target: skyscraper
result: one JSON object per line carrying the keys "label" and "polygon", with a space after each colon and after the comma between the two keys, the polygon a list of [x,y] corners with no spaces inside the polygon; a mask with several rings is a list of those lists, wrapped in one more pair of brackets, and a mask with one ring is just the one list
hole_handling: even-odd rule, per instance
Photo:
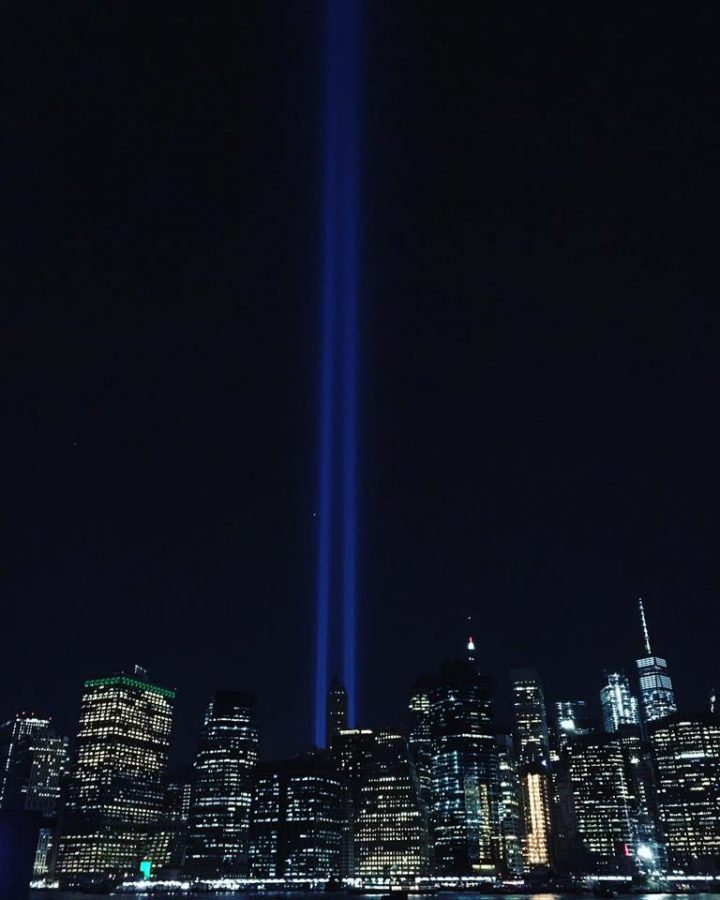
{"label": "skyscraper", "polygon": [[428,815],[432,801],[432,789],[431,774],[432,752],[430,713],[430,697],[434,682],[431,676],[424,675],[417,680],[414,686],[408,708],[410,716],[408,733],[410,754],[415,770],[418,782],[420,799]]}
{"label": "skyscraper", "polygon": [[607,673],[607,684],[601,689],[600,696],[604,730],[609,733],[616,732],[621,725],[640,725],[638,701],[631,692],[628,679],[624,672],[615,673]]}
{"label": "skyscraper", "polygon": [[637,660],[641,702],[644,722],[649,723],[673,714],[677,710],[672,683],[668,669],[667,661],[663,658],[656,656],[652,652],[642,599],[639,599],[639,605],[646,655]]}
{"label": "skyscraper", "polygon": [[411,877],[426,874],[428,869],[428,836],[426,815],[420,801],[417,782],[408,749],[407,739],[397,732],[380,731],[374,747],[372,766],[360,789],[355,840],[355,875],[362,877]]}
{"label": "skyscraper", "polygon": [[209,875],[246,875],[254,771],[257,761],[258,734],[254,716],[254,695],[236,691],[217,691],[207,709],[199,748],[194,765],[194,786],[189,818],[186,863],[189,869]]}
{"label": "skyscraper", "polygon": [[333,738],[337,732],[348,728],[348,696],[344,687],[338,682],[337,678],[333,678],[328,694],[327,703],[327,720],[326,735],[327,745],[330,746]]}
{"label": "skyscraper", "polygon": [[64,876],[87,874],[126,875],[136,873],[138,864],[147,851],[150,835],[162,818],[163,790],[175,696],[175,691],[152,683],[144,669],[136,666],[132,672],[85,681],[76,747],[76,763],[70,780],[67,807],[59,846],[58,873]]}
{"label": "skyscraper", "polygon": [[33,875],[39,878],[48,874],[55,841],[55,815],[60,800],[61,782],[69,767],[68,739],[56,735],[49,720],[25,713],[19,713],[16,717],[0,727],[0,810],[38,812],[43,818],[40,827]]}
{"label": "skyscraper", "polygon": [[619,736],[606,733],[575,738],[566,750],[567,768],[570,781],[577,833],[574,853],[577,867],[584,871],[604,873],[616,871],[620,863],[627,860],[633,854],[636,845],[635,804],[627,761]]}
{"label": "skyscraper", "polygon": [[68,763],[68,739],[56,735],[49,720],[25,713],[19,713],[16,717],[0,727],[0,809],[34,811],[46,816],[54,814],[59,800],[61,776],[66,771]]}
{"label": "skyscraper", "polygon": [[511,670],[517,751],[520,761],[524,763],[541,761],[549,759],[549,742],[547,722],[547,715],[542,685],[537,670],[530,668]]}
{"label": "skyscraper", "polygon": [[500,862],[503,873],[507,876],[520,876],[523,871],[523,836],[522,797],[517,763],[512,736],[508,734],[498,734],[496,738],[499,766],[499,817],[500,839]]}
{"label": "skyscraper", "polygon": [[344,805],[344,784],[326,753],[316,751],[285,762],[260,764],[256,771],[250,845],[250,873],[253,877],[318,878],[326,879],[340,874]]}
{"label": "skyscraper", "polygon": [[672,866],[694,871],[716,872],[720,860],[720,718],[714,715],[686,716],[676,714],[653,722],[648,729],[656,777],[659,817],[667,842],[669,860]]}
{"label": "skyscraper", "polygon": [[550,809],[551,788],[549,762],[549,741],[544,693],[538,672],[531,668],[511,670],[515,730],[519,765],[518,772],[521,790],[524,831],[523,857],[526,870],[548,866],[551,860]]}
{"label": "skyscraper", "polygon": [[554,703],[554,744],[558,750],[562,750],[570,740],[592,733],[596,725],[590,716],[587,702],[583,700],[565,700]]}
{"label": "skyscraper", "polygon": [[376,736],[373,731],[366,729],[346,729],[337,732],[332,742],[331,755],[336,772],[341,776],[345,788],[343,801],[344,805],[340,866],[340,874],[344,877],[353,877],[356,873],[356,845],[357,819],[360,807],[360,792],[374,765],[376,742]]}
{"label": "skyscraper", "polygon": [[430,695],[430,709],[432,805],[431,820],[436,869],[441,874],[472,874],[495,868],[500,859],[499,836],[499,769],[492,713],[491,683],[487,677],[479,674],[475,663],[464,661],[445,663]]}

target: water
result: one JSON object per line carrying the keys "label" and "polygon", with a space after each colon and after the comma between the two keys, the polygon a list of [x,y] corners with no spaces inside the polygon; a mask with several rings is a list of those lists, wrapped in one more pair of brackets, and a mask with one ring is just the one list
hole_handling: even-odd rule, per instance
{"label": "water", "polygon": [[[577,900],[580,895],[574,894],[570,895],[553,893],[521,894],[487,894],[471,892],[456,893],[448,892],[439,892],[431,896],[442,898],[440,900],[473,900],[473,898],[487,898],[511,900]],[[298,892],[275,893],[267,891],[258,893],[236,892],[231,893],[174,895],[179,896],[210,898],[222,898],[222,900],[259,900],[263,897],[281,897],[288,898],[295,895],[298,899],[303,895]],[[630,897],[634,900],[659,900],[665,898],[692,897],[696,900],[715,900],[720,895],[708,893],[684,894],[655,893],[655,894],[618,895]],[[84,894],[49,891],[32,891],[29,896],[29,900],[88,900],[88,894]],[[152,900],[165,895],[152,894],[117,894],[111,896]],[[370,900],[381,900],[383,895],[379,894],[353,895],[353,900],[363,896]],[[312,892],[310,896],[319,898],[329,896],[320,892]],[[343,893],[329,895],[336,898],[343,898],[350,896]]]}

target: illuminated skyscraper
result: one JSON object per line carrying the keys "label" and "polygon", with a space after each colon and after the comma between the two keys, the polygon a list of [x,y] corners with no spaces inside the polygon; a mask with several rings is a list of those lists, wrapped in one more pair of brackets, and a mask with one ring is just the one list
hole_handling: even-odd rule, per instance
{"label": "illuminated skyscraper", "polygon": [[511,672],[517,751],[520,761],[524,763],[549,760],[549,742],[547,722],[547,715],[542,685],[537,670],[530,668],[513,670]]}
{"label": "illuminated skyscraper", "polygon": [[638,702],[636,698],[631,692],[627,676],[622,672],[616,673],[607,673],[607,685],[601,689],[600,696],[604,730],[609,733],[616,732],[621,725],[640,725]]}
{"label": "illuminated skyscraper", "polygon": [[554,744],[558,750],[562,750],[569,740],[592,733],[595,729],[595,722],[590,718],[587,701],[581,700],[568,700],[566,701],[557,701],[554,705]]}
{"label": "illuminated skyscraper", "polygon": [[672,683],[668,669],[667,661],[663,658],[655,656],[652,652],[642,599],[639,599],[639,606],[646,653],[644,657],[637,660],[641,702],[644,722],[648,723],[672,715],[677,710]]}
{"label": "illuminated skyscraper", "polygon": [[187,765],[172,768],[168,773],[164,791],[163,814],[163,826],[162,830],[165,840],[164,858],[161,863],[175,869],[184,864],[187,843],[188,827],[192,797],[193,766]]}
{"label": "illuminated skyscraper", "polygon": [[328,694],[327,705],[327,719],[326,738],[329,747],[335,735],[338,731],[348,728],[348,696],[344,687],[338,682],[337,678],[333,678]]}
{"label": "illuminated skyscraper", "polygon": [[430,694],[431,766],[432,796],[431,821],[436,870],[441,874],[468,874],[494,870],[500,859],[499,804],[499,768],[492,713],[491,685],[488,678],[478,673],[476,665],[468,661],[445,663]]}
{"label": "illuminated skyscraper", "polygon": [[499,734],[496,738],[499,766],[499,798],[500,860],[503,873],[508,876],[518,876],[523,874],[523,847],[522,798],[518,773],[518,764],[515,755],[512,736],[508,734]]}
{"label": "illuminated skyscraper", "polygon": [[410,720],[408,733],[410,754],[415,770],[418,783],[420,800],[429,816],[432,800],[431,766],[432,762],[432,748],[430,714],[430,695],[434,683],[432,678],[426,675],[418,679],[414,686],[409,705]]}
{"label": "illuminated skyscraper", "polygon": [[58,871],[60,875],[97,874],[125,875],[137,873],[138,863],[146,854],[152,832],[162,818],[163,790],[175,696],[173,690],[152,683],[143,669],[136,667],[133,672],[85,681],[76,747],[76,763],[70,780],[67,807],[59,846]]}
{"label": "illuminated skyscraper", "polygon": [[531,668],[511,670],[516,739],[519,767],[518,772],[521,790],[524,833],[523,853],[525,870],[548,867],[551,861],[551,822],[550,801],[551,797],[549,740],[546,709],[542,685],[537,671]]}
{"label": "illuminated skyscraper", "polygon": [[69,759],[67,738],[57,736],[51,726],[50,720],[20,712],[16,717],[0,727],[0,810],[38,812],[43,818],[39,832],[33,875],[39,879],[48,874],[55,838],[55,817],[60,798],[62,777],[68,772]]}
{"label": "illuminated skyscraper", "polygon": [[720,717],[705,715],[689,717],[676,714],[651,723],[648,729],[656,777],[659,817],[666,839],[671,866],[688,870],[715,872],[720,862]]}
{"label": "illuminated skyscraper", "polygon": [[314,752],[288,762],[260,764],[257,769],[253,801],[252,827],[250,845],[250,875],[260,878],[285,877],[329,878],[340,874],[344,805],[344,785],[326,753]]}
{"label": "illuminated skyscraper", "polygon": [[54,815],[59,800],[61,778],[68,765],[68,739],[57,736],[51,726],[50,720],[20,712],[16,717],[0,727],[0,809],[34,811],[46,816]]}
{"label": "illuminated skyscraper", "polygon": [[426,874],[428,869],[428,844],[427,821],[419,799],[418,786],[409,754],[406,738],[398,733],[383,731],[378,733],[370,772],[361,785],[356,819],[355,852],[355,875],[362,877],[411,877]]}
{"label": "illuminated skyscraper", "polygon": [[376,736],[373,731],[366,729],[347,729],[337,732],[332,742],[331,755],[336,772],[341,776],[345,788],[340,867],[340,874],[346,878],[356,875],[356,845],[357,819],[360,807],[360,792],[374,765],[376,745]]}
{"label": "illuminated skyscraper", "polygon": [[205,715],[203,731],[194,766],[194,786],[189,818],[186,864],[190,870],[211,875],[240,875],[247,873],[250,814],[253,786],[253,776],[258,754],[258,735],[254,715],[254,698],[252,694],[234,691],[217,691]]}
{"label": "illuminated skyscraper", "polygon": [[636,799],[633,795],[630,769],[619,735],[606,733],[574,738],[566,750],[567,773],[570,781],[577,833],[574,853],[577,868],[583,871],[611,873],[616,871],[634,854],[637,841],[636,814]]}

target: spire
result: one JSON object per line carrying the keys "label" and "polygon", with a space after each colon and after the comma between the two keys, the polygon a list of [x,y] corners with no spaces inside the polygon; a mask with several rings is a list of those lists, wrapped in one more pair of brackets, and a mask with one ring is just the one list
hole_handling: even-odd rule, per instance
{"label": "spire", "polygon": [[644,637],[645,647],[648,656],[652,656],[652,653],[649,635],[644,609],[642,598],[639,598],[639,605],[642,628]]}
{"label": "spire", "polygon": [[[467,649],[468,657],[469,661],[474,662],[475,660],[475,645],[474,640],[471,634],[468,635]],[[471,616],[467,616],[468,626],[468,632],[471,628]]]}

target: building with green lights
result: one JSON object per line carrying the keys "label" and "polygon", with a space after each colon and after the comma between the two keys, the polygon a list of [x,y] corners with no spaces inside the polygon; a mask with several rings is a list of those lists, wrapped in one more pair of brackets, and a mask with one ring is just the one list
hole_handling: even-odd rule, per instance
{"label": "building with green lights", "polygon": [[152,683],[143,669],[137,667],[131,672],[85,681],[76,746],[76,759],[69,783],[67,804],[61,822],[56,873],[64,883],[92,876],[122,877],[136,874],[161,824],[163,812],[163,792],[175,698],[173,690]]}

